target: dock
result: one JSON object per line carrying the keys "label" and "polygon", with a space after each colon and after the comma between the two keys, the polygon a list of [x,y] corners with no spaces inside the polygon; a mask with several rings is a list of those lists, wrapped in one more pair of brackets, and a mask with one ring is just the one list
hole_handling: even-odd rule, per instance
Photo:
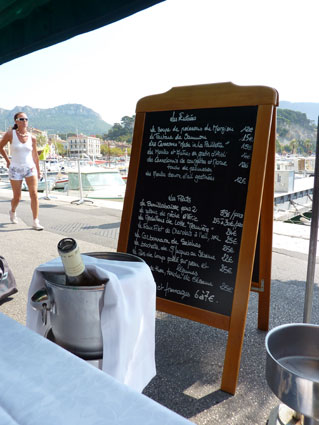
{"label": "dock", "polygon": [[312,206],[314,182],[314,176],[309,176],[305,177],[301,176],[299,177],[295,177],[294,182],[294,186],[292,190],[287,192],[275,192],[274,201],[274,219],[276,220],[285,221],[290,219],[295,216],[300,215],[311,210]]}

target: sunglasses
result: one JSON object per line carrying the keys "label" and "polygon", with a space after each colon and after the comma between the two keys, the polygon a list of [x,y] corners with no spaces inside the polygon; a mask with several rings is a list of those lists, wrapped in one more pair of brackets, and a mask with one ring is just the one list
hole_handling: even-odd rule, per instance
{"label": "sunglasses", "polygon": [[19,117],[21,118],[17,118],[16,121],[23,121],[21,122],[25,121],[28,121],[28,118]]}

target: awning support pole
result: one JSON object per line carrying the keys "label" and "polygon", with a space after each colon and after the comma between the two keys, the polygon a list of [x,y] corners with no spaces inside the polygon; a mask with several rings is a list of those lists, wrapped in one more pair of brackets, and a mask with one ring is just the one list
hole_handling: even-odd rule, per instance
{"label": "awning support pole", "polygon": [[303,323],[311,323],[312,306],[313,296],[314,280],[316,261],[316,257],[318,234],[319,208],[319,116],[318,118],[317,136],[316,147],[315,169],[314,172],[314,189],[313,193],[312,214],[309,245],[308,258],[307,275],[305,297],[304,314]]}

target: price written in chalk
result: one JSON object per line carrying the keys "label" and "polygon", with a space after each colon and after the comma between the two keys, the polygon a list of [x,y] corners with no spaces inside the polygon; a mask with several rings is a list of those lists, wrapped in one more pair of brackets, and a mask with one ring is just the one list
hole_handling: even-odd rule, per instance
{"label": "price written in chalk", "polygon": [[244,218],[251,159],[253,151],[254,135],[257,112],[257,107],[211,109],[146,113],[133,215],[129,238],[128,251],[141,257],[149,264],[157,285],[157,296],[166,299],[203,308],[223,314],[230,314],[235,283]]}

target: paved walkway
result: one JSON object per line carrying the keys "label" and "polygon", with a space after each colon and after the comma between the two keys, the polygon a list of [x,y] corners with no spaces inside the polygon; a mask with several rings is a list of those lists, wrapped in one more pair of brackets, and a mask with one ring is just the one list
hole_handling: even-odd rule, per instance
{"label": "paved walkway", "polygon": [[[156,353],[157,375],[148,386],[143,393],[199,425],[210,424],[219,425],[265,425],[271,411],[280,402],[269,389],[265,379],[265,332],[257,330],[258,294],[251,293],[249,305],[238,385],[235,396],[231,396],[219,390],[227,338],[226,332],[184,319],[162,313],[157,313],[156,334]],[[25,206],[20,208],[20,222],[17,226],[9,223],[7,210],[9,206],[10,193],[0,190],[0,252],[8,261],[15,275],[19,292],[0,306],[0,311],[24,324],[28,289],[34,269],[39,265],[57,256],[56,246],[64,231],[70,232],[78,239],[82,252],[109,251],[116,251],[116,235],[119,227],[121,208],[119,203],[96,203],[92,205],[70,205],[70,198],[62,198],[49,200],[40,199],[40,211],[45,227],[45,231],[37,232],[30,228],[31,222],[28,201],[28,193],[23,195]],[[295,225],[284,226],[275,222],[272,277],[272,290],[270,328],[285,323],[295,323],[302,322],[307,263],[308,241],[310,228],[306,226],[296,230]],[[316,284],[313,303],[313,323],[319,324],[318,271],[316,271]],[[114,233],[114,243],[108,232],[111,228]],[[296,231],[301,234],[296,238]]]}

